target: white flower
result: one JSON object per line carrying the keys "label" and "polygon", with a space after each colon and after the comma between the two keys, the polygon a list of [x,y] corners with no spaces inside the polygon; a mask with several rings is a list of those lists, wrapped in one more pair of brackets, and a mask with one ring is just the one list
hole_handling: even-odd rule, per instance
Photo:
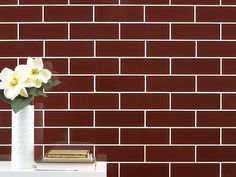
{"label": "white flower", "polygon": [[19,95],[23,96],[24,97],[28,97],[28,95],[27,91],[24,86],[23,82],[24,82],[26,77],[25,76],[23,72],[15,71],[10,70],[12,69],[4,68],[0,74],[0,81],[1,79],[0,86],[0,90],[4,90],[4,96],[9,99],[13,100]]}
{"label": "white flower", "polygon": [[20,71],[24,70],[27,72],[27,76],[28,76],[25,82],[24,83],[26,87],[33,87],[40,88],[42,85],[42,83],[47,83],[48,81],[51,77],[52,73],[47,69],[42,68],[44,67],[43,62],[41,58],[36,58],[34,59],[29,57],[27,61],[27,65],[20,65],[15,69]]}

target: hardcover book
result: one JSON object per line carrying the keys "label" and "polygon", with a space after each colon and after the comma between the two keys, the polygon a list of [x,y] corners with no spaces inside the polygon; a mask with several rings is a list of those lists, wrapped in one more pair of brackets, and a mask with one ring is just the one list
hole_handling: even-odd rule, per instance
{"label": "hardcover book", "polygon": [[47,158],[88,158],[89,156],[89,150],[50,150],[46,155]]}
{"label": "hardcover book", "polygon": [[90,163],[57,163],[47,163],[40,161],[38,161],[36,165],[36,170],[41,171],[82,171],[95,170],[96,166],[96,162]]}

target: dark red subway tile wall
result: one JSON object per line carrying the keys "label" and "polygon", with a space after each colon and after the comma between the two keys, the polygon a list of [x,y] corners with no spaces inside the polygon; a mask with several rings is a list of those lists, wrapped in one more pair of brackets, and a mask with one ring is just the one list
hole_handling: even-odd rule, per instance
{"label": "dark red subway tile wall", "polygon": [[[147,147],[147,161],[154,162],[184,162],[182,161],[189,162],[193,162],[195,157],[194,152],[195,152],[194,147],[178,146],[163,146],[159,147],[155,146],[151,146]],[[185,154],[184,156],[182,155]]]}
{"label": "dark red subway tile wall", "polygon": [[[42,157],[44,153],[51,149],[88,149],[96,155],[98,161],[108,161],[107,172],[108,177],[235,177],[236,147],[236,36],[236,0],[56,0],[0,0],[0,70],[6,67],[13,69],[18,64],[25,63],[27,57],[42,57],[46,68],[52,71],[53,77],[61,80],[62,84],[47,93],[48,98],[35,98],[35,132],[36,160]],[[11,110],[8,104],[0,101],[0,160],[11,160]]]}

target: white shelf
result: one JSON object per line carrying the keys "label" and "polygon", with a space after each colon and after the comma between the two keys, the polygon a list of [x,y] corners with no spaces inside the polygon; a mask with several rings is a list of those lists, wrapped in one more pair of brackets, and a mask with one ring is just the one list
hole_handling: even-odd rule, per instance
{"label": "white shelf", "polygon": [[11,163],[8,161],[0,161],[0,177],[106,177],[107,166],[106,162],[97,162],[96,168],[95,170],[85,171],[37,171],[34,169],[15,170],[12,170],[11,167]]}

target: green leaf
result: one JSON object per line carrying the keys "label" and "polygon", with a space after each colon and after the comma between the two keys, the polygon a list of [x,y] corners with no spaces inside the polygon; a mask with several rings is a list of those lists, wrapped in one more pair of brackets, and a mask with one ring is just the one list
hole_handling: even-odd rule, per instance
{"label": "green leaf", "polygon": [[11,103],[11,106],[14,112],[16,113],[18,112],[27,106],[32,102],[33,98],[34,97],[30,95],[28,98],[25,98],[21,96],[16,97]]}
{"label": "green leaf", "polygon": [[58,80],[49,80],[48,83],[44,84],[43,87],[44,89],[48,91],[49,90],[50,90],[54,87],[60,84],[62,82]]}
{"label": "green leaf", "polygon": [[28,94],[34,96],[40,96],[47,97],[47,95],[40,89],[34,87],[32,88],[27,89]]}
{"label": "green leaf", "polygon": [[4,95],[3,91],[0,91],[0,100],[4,101],[6,103],[11,104],[11,100],[6,98]]}

